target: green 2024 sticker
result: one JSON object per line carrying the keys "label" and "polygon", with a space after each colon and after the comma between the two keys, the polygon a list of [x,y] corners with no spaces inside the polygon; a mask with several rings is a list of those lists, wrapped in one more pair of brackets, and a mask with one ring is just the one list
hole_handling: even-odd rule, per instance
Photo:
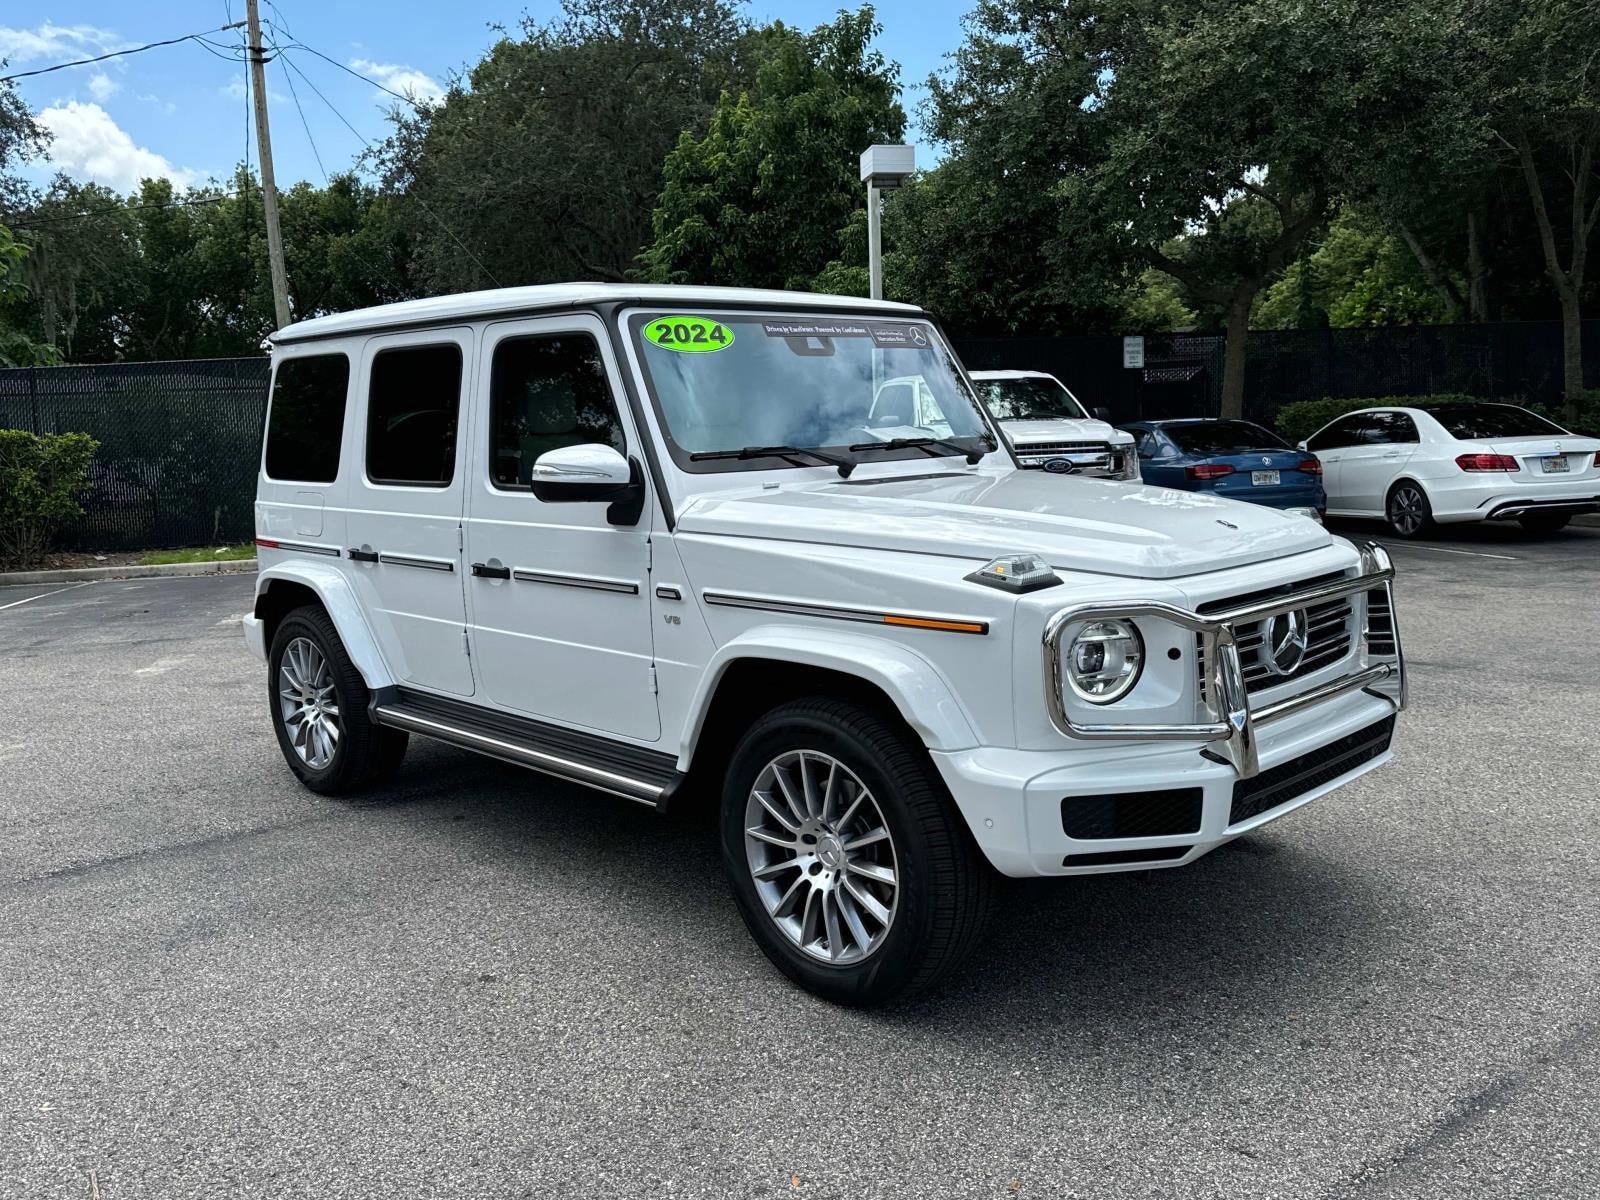
{"label": "green 2024 sticker", "polygon": [[713,352],[727,347],[734,342],[734,333],[725,325],[706,317],[679,315],[651,320],[644,330],[646,340],[652,344],[671,351],[693,353]]}

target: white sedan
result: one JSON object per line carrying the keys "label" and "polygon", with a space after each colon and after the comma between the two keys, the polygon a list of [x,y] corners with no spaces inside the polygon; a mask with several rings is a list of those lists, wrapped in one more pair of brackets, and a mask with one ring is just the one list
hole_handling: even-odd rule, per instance
{"label": "white sedan", "polygon": [[1516,520],[1529,531],[1547,533],[1561,529],[1578,513],[1600,511],[1600,440],[1571,433],[1527,409],[1507,404],[1466,403],[1428,408],[1392,407],[1366,409],[1337,418],[1299,445],[1321,459],[1329,516],[1383,518],[1397,535],[1412,538],[1424,535],[1436,523]]}

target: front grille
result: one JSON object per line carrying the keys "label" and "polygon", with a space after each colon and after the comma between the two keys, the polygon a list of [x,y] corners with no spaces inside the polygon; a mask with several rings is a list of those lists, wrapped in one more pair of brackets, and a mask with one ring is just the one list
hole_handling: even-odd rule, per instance
{"label": "front grille", "polygon": [[[1353,645],[1353,606],[1350,597],[1340,597],[1305,608],[1307,647],[1299,663],[1290,671],[1280,672],[1272,665],[1269,646],[1265,644],[1266,620],[1237,625],[1234,631],[1247,692],[1253,692],[1293,681],[1339,661],[1349,654]],[[1337,572],[1288,585],[1202,605],[1200,613],[1221,611],[1272,598],[1276,594],[1297,591],[1342,579],[1343,575]],[[1203,639],[1196,635],[1196,656],[1202,696],[1209,684],[1209,665],[1205,659]]]}
{"label": "front grille", "polygon": [[1016,451],[1019,457],[1031,458],[1070,454],[1092,454],[1109,455],[1112,449],[1108,444],[1084,442],[1043,442],[1018,445]]}
{"label": "front grille", "polygon": [[1108,794],[1068,797],[1061,801],[1063,830],[1070,838],[1087,840],[1195,834],[1200,830],[1203,801],[1203,789],[1195,787],[1143,793]]}
{"label": "front grille", "polygon": [[1382,587],[1367,592],[1368,645],[1372,655],[1380,657],[1393,657],[1396,653],[1396,640],[1393,614],[1390,604],[1388,591]]}
{"label": "front grille", "polygon": [[1392,715],[1381,721],[1248,779],[1237,781],[1234,786],[1229,819],[1230,826],[1246,821],[1289,802],[1347,773],[1381,755],[1390,747],[1396,718]]}

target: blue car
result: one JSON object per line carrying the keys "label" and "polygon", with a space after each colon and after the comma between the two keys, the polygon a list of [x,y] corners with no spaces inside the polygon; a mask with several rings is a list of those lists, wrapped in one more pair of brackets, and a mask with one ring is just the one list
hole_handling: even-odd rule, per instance
{"label": "blue car", "polygon": [[1292,448],[1286,441],[1259,425],[1244,420],[1191,418],[1130,423],[1119,427],[1135,435],[1142,477],[1147,484],[1212,494],[1282,508],[1308,508],[1324,515],[1327,504],[1320,461],[1312,454]]}

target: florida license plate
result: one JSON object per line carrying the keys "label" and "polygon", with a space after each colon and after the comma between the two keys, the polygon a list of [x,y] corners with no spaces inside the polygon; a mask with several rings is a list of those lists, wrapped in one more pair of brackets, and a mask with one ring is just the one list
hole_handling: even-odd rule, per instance
{"label": "florida license plate", "polygon": [[1563,456],[1546,457],[1541,460],[1543,473],[1564,473],[1569,472],[1570,468],[1567,458]]}
{"label": "florida license plate", "polygon": [[1275,486],[1280,484],[1280,470],[1258,470],[1252,472],[1252,486]]}

